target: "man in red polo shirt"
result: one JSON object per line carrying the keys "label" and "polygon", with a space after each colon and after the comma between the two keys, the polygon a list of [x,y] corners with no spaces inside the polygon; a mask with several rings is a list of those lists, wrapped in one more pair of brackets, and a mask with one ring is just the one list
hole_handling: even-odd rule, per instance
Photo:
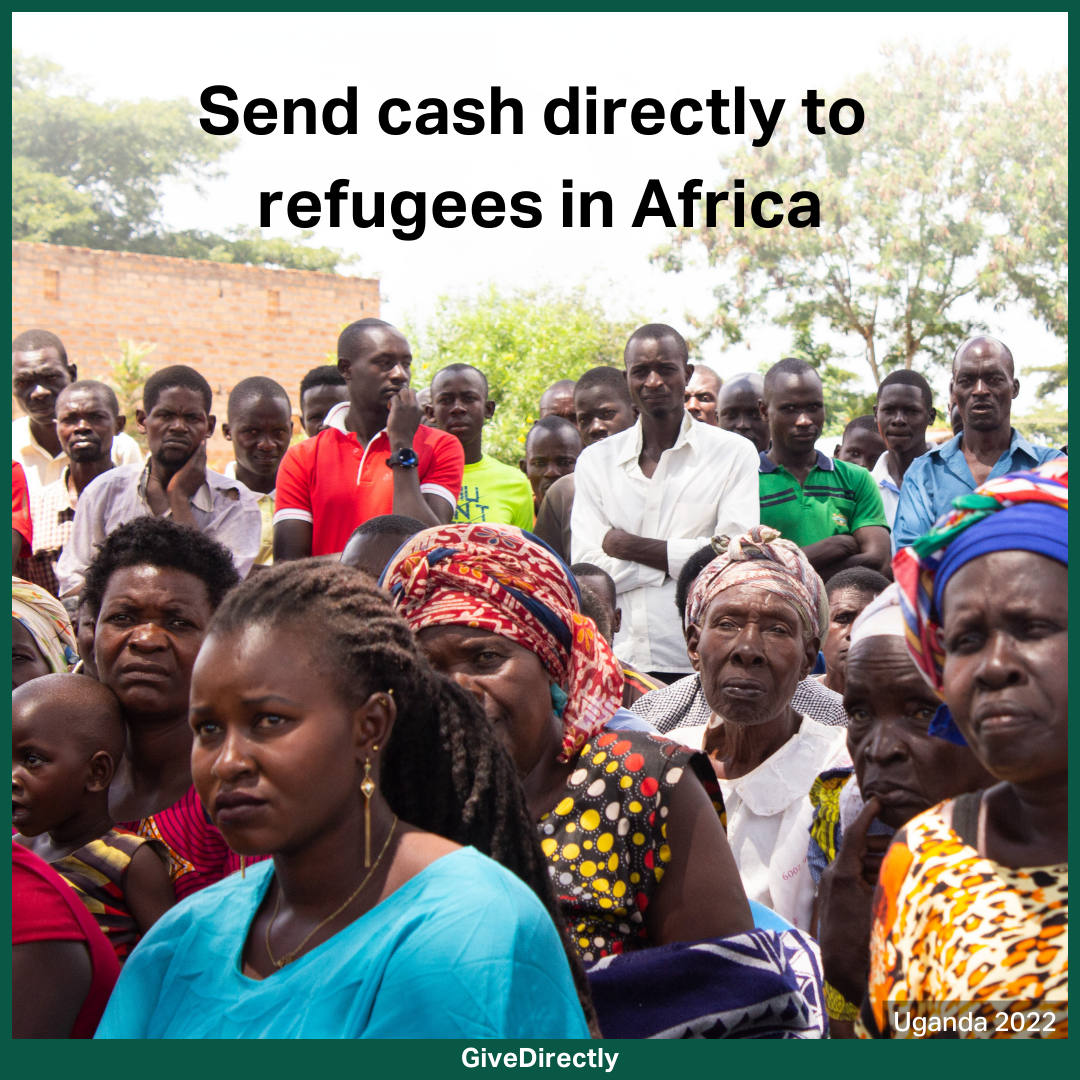
{"label": "man in red polo shirt", "polygon": [[324,431],[290,448],[278,468],[274,522],[274,562],[342,552],[353,530],[368,519],[387,514],[407,515],[433,527],[452,521],[463,477],[464,451],[455,436],[421,424],[422,411],[409,385],[412,354],[405,337],[389,323],[371,317],[351,324],[340,334],[337,350],[339,366],[350,397],[326,414]]}

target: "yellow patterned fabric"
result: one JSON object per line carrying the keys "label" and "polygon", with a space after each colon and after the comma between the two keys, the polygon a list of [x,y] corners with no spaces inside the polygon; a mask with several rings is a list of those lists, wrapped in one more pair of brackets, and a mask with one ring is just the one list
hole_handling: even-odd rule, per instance
{"label": "yellow patterned fabric", "polygon": [[[917,816],[899,832],[883,863],[874,905],[869,989],[857,1027],[860,1037],[917,1038],[916,1025],[899,1026],[894,1009],[903,1003],[913,1016],[940,1017],[964,1013],[985,1019],[987,1036],[1015,1037],[1018,1029],[1002,1024],[1001,1015],[1029,1010],[1054,1014],[1053,1021],[1024,1027],[1024,1037],[1067,1037],[1068,1011],[1068,865],[1012,869],[981,856],[947,824],[948,802]],[[960,1028],[956,1031],[961,1037],[974,1035]]]}

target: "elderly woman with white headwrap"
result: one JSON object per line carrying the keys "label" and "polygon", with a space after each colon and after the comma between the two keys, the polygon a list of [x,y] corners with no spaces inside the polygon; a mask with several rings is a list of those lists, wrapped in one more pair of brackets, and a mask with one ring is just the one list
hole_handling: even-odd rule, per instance
{"label": "elderly woman with white headwrap", "polygon": [[808,792],[820,773],[836,764],[848,764],[843,728],[827,727],[791,707],[795,689],[814,664],[829,617],[825,586],[800,549],[767,526],[757,526],[745,535],[713,541],[719,555],[696,579],[688,603],[689,622],[688,651],[699,666],[702,688],[713,715],[702,744],[713,759],[727,811],[728,838],[748,897],[770,908],[802,930],[810,927],[815,888],[807,864],[808,832],[813,814]]}
{"label": "elderly woman with white headwrap", "polygon": [[65,673],[78,661],[77,644],[67,612],[58,600],[41,588],[17,576],[12,576],[12,675],[13,689],[34,678],[54,673]]}

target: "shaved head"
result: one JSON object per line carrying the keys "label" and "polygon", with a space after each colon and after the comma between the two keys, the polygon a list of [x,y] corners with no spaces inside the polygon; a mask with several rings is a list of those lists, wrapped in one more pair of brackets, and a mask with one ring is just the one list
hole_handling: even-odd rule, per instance
{"label": "shaved head", "polygon": [[43,739],[76,741],[89,758],[99,751],[108,752],[115,766],[119,764],[125,750],[126,734],[118,700],[108,688],[92,678],[76,674],[49,674],[25,683],[11,694],[13,711]]}
{"label": "shaved head", "polygon": [[992,358],[1000,360],[1006,365],[1011,378],[1015,373],[1014,360],[1010,349],[1002,341],[987,335],[971,337],[963,342],[957,349],[952,362],[952,371],[955,376],[958,362],[962,359],[985,359]]}
{"label": "shaved head", "polygon": [[760,373],[752,372],[746,372],[731,376],[723,386],[721,392],[721,402],[725,397],[748,391],[760,398],[764,398],[764,378]]}

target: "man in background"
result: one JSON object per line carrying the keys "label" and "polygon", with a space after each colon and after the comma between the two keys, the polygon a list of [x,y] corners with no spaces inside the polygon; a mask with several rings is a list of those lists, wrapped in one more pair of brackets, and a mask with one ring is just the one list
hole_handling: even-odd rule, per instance
{"label": "man in background", "polygon": [[69,462],[57,479],[31,493],[30,506],[34,529],[33,554],[19,560],[17,571],[18,575],[37,584],[55,596],[60,596],[56,565],[72,531],[77,504],[84,490],[93,480],[114,468],[112,457],[113,442],[126,423],[113,390],[104,383],[88,380],[69,383],[56,398],[56,429],[63,453]]}
{"label": "man in background", "polygon": [[764,383],[762,375],[755,373],[741,373],[730,378],[721,388],[717,408],[719,426],[724,430],[737,434],[751,441],[759,453],[768,450],[770,441],[768,425],[763,413]]}
{"label": "man in background", "polygon": [[886,450],[886,445],[878,430],[877,422],[872,414],[853,418],[845,427],[841,441],[834,449],[834,459],[872,470],[877,461]]}
{"label": "man in background", "polygon": [[460,362],[444,367],[434,376],[431,386],[431,401],[425,411],[432,426],[453,436],[460,442],[464,453],[464,473],[453,521],[466,523],[487,522],[509,524],[531,531],[534,521],[533,494],[529,479],[517,470],[483,453],[483,427],[494,415],[496,403],[488,397],[488,383],[485,375],[475,367]]}
{"label": "man in background", "polygon": [[821,647],[826,666],[825,674],[817,677],[827,688],[842,696],[845,689],[845,676],[847,655],[850,645],[851,628],[857,618],[870,602],[889,586],[889,582],[883,575],[866,567],[854,567],[834,575],[825,586],[829,604],[829,622]]}
{"label": "man in background", "polygon": [[549,416],[559,416],[574,424],[575,420],[574,397],[575,381],[571,379],[563,379],[556,382],[546,389],[540,398],[539,405],[538,418],[543,419]]}
{"label": "man in background", "polygon": [[307,373],[301,381],[299,395],[302,424],[308,437],[312,438],[322,430],[324,420],[327,414],[332,408],[348,399],[348,393],[345,381],[337,366],[325,365],[313,369]]}
{"label": "man in background", "polygon": [[401,544],[429,526],[415,519],[399,515],[383,515],[368,520],[356,528],[348,541],[340,558],[341,564],[362,570],[377,580]]}
{"label": "man in background", "polygon": [[[629,428],[636,422],[637,413],[631,400],[624,370],[608,366],[600,366],[585,372],[575,386],[574,401],[577,426],[583,445],[587,447],[611,435]],[[575,489],[574,477],[572,473],[555,481],[547,491],[538,510],[534,533],[547,543],[569,564],[571,556],[571,518]]]}
{"label": "man in background", "polygon": [[238,480],[256,495],[262,519],[260,548],[254,565],[267,566],[273,563],[273,522],[278,468],[291,442],[292,432],[291,404],[284,388],[272,379],[259,375],[242,380],[234,387],[228,399],[227,410],[228,422],[222,427],[225,438],[233,444],[235,460],[226,466],[224,475]]}
{"label": "man in background", "polygon": [[719,427],[718,411],[718,401],[723,382],[720,376],[709,367],[702,365],[695,365],[694,374],[687,385],[684,397],[685,408],[696,421]]}
{"label": "man in background", "polygon": [[[43,330],[29,330],[13,340],[12,351],[13,394],[27,415],[12,421],[12,460],[20,462],[25,472],[28,488],[32,492],[58,479],[69,461],[61,445],[56,429],[56,399],[62,389],[77,379],[76,365],[69,363],[64,345],[56,335]],[[116,465],[142,464],[142,453],[135,440],[121,430],[114,438],[112,456]]]}
{"label": "man in background", "polygon": [[576,426],[559,415],[548,415],[534,424],[526,437],[525,456],[519,463],[520,470],[527,476],[533,492],[534,508],[538,510],[547,492],[558,479],[574,472],[577,460],[583,448],[581,438]]}

